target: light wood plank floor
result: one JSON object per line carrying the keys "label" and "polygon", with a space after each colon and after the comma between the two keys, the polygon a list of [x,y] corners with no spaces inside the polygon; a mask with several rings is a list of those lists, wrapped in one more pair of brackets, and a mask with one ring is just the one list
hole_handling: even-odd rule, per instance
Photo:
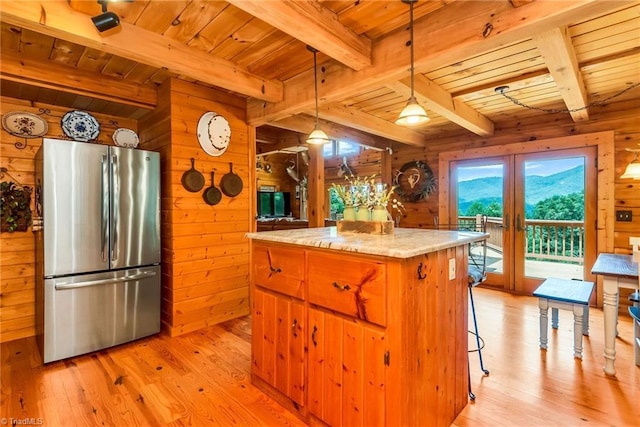
{"label": "light wood plank floor", "polygon": [[[247,317],[179,337],[157,336],[96,353],[42,366],[33,337],[1,345],[1,417],[22,421],[26,418],[41,418],[46,426],[136,425],[219,425],[223,426],[300,425],[298,420],[250,384],[250,331]],[[475,291],[480,331],[487,344],[482,354],[492,374],[484,378],[479,368],[476,355],[471,353],[471,379],[477,401],[467,406],[456,420],[454,426],[640,426],[640,368],[634,365],[632,341],[633,328],[629,316],[621,316],[617,344],[617,377],[608,379],[603,372],[603,318],[601,310],[591,308],[590,337],[584,337],[584,358],[581,363],[572,357],[572,314],[560,310],[560,329],[550,332],[549,351],[538,349],[538,319],[537,298],[513,295],[479,287]]]}

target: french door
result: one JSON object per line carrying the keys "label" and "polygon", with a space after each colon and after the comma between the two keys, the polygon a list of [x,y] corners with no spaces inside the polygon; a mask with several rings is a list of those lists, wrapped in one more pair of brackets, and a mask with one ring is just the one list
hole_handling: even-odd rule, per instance
{"label": "french door", "polygon": [[488,216],[487,284],[504,289],[529,294],[546,278],[551,276],[569,279],[590,279],[590,273],[584,269],[595,261],[596,187],[595,148],[576,148],[457,161],[450,163],[450,218],[457,220],[483,213]]}

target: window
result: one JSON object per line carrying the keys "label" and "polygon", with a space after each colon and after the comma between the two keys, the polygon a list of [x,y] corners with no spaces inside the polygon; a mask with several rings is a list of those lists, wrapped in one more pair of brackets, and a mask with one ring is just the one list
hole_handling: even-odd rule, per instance
{"label": "window", "polygon": [[323,157],[344,156],[351,156],[359,154],[362,148],[360,144],[348,141],[332,141],[332,142],[323,146]]}

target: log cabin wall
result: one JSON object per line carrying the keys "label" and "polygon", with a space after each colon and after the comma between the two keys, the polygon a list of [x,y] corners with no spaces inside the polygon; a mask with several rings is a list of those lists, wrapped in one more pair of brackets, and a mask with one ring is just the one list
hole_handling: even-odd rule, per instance
{"label": "log cabin wall", "polygon": [[[34,237],[30,228],[25,232],[0,232],[0,342],[4,342],[35,335],[35,246]],[[42,138],[25,139],[13,136],[3,129],[0,133],[0,166],[7,168],[8,174],[1,178],[2,181],[17,181],[21,184],[34,188],[34,156],[42,144]],[[60,126],[61,117],[70,109],[44,104],[35,104],[31,102],[12,98],[2,97],[0,101],[0,115],[13,111],[22,111],[38,114],[47,121],[48,129],[47,138],[67,139]],[[138,124],[136,120],[100,114],[91,113],[102,126],[97,143],[113,145],[112,134],[119,127],[137,130]],[[34,195],[32,192],[31,203],[32,212],[34,212]]]}
{"label": "log cabin wall", "polygon": [[[630,254],[629,236],[638,235],[640,228],[640,181],[619,178],[633,157],[625,148],[637,148],[640,141],[640,102],[635,100],[618,103],[613,103],[601,108],[595,107],[590,110],[590,121],[578,123],[573,122],[568,114],[560,115],[549,115],[541,118],[515,122],[506,122],[496,128],[494,137],[453,137],[430,141],[425,149],[404,146],[395,150],[392,161],[393,170],[399,169],[405,163],[414,160],[424,160],[438,177],[438,156],[440,152],[504,145],[518,142],[537,141],[554,138],[606,131],[614,131],[615,139],[615,156],[614,187],[615,209],[632,210],[633,222],[614,222],[614,252],[619,253]],[[434,216],[438,214],[438,196],[437,192],[424,201],[416,203],[404,203],[408,213],[401,221],[401,226],[422,228],[433,224]],[[615,214],[611,211],[610,218]]]}
{"label": "log cabin wall", "polygon": [[[145,147],[160,152],[162,160],[162,246],[163,292],[162,315],[163,328],[172,336],[182,334],[249,313],[248,297],[249,291],[249,242],[243,235],[249,231],[253,220],[253,201],[255,189],[250,179],[249,167],[253,167],[255,134],[245,123],[245,101],[228,94],[171,78],[160,87],[158,105],[152,114],[140,121],[141,135],[145,141]],[[209,156],[200,146],[197,135],[197,125],[201,116],[210,110],[222,115],[228,120],[231,128],[231,141],[228,148],[220,157]],[[217,205],[207,205],[203,199],[203,191],[211,185],[210,171],[215,171],[215,184],[219,189],[221,179],[230,169],[229,162],[233,162],[233,171],[243,180],[244,188],[238,196],[231,198],[224,195]],[[204,190],[193,193],[186,190],[181,183],[182,174],[191,168],[190,158],[195,158],[195,168],[205,176]]]}

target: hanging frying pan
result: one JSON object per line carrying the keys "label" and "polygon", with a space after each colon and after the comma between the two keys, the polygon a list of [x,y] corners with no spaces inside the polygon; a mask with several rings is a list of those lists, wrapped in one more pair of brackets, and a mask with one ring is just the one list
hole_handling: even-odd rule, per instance
{"label": "hanging frying pan", "polygon": [[214,173],[212,170],[211,175],[211,181],[212,183],[210,187],[206,188],[203,194],[203,198],[206,203],[210,205],[216,205],[221,201],[222,195],[219,189],[215,185],[214,177]]}
{"label": "hanging frying pan", "polygon": [[183,186],[187,191],[194,192],[198,192],[203,188],[205,180],[203,175],[194,167],[195,159],[191,157],[191,169],[187,170],[183,175],[181,181]]}
{"label": "hanging frying pan", "polygon": [[220,183],[222,192],[229,197],[234,197],[241,193],[243,187],[243,183],[240,177],[233,172],[233,165],[230,161],[230,172],[229,172],[223,176]]}

